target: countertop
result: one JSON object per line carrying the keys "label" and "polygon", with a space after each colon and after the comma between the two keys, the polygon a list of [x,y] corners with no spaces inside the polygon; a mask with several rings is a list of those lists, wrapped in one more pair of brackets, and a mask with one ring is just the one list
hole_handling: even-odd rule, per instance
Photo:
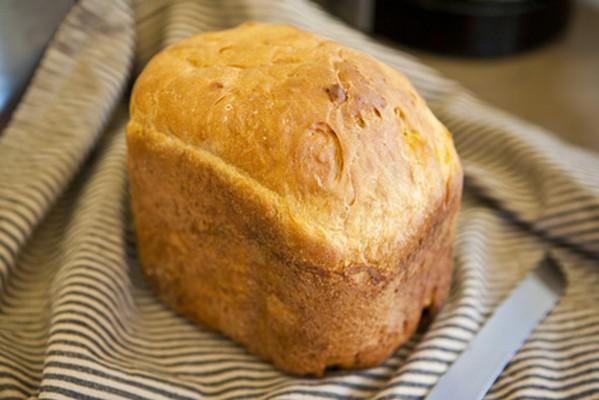
{"label": "countertop", "polygon": [[484,60],[465,59],[435,55],[411,49],[402,49],[416,56],[422,61],[447,76],[459,82],[485,101],[543,127],[567,141],[599,152],[599,2],[587,1],[576,2],[570,27],[560,39],[541,48],[519,55],[504,58]]}

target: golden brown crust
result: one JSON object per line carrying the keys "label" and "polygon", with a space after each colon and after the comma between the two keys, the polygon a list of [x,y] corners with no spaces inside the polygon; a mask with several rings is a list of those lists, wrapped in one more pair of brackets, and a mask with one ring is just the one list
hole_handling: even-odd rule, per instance
{"label": "golden brown crust", "polygon": [[136,82],[131,101],[131,119],[141,129],[161,132],[219,158],[270,197],[281,225],[298,230],[318,243],[326,243],[332,258],[326,267],[341,270],[353,263],[378,263],[377,268],[394,268],[380,263],[397,247],[405,246],[445,193],[445,183],[461,173],[449,133],[435,118],[405,78],[395,71],[360,53],[286,26],[245,24],[235,29],[192,37],[160,53],[150,62]]}
{"label": "golden brown crust", "polygon": [[127,131],[132,202],[141,266],[167,302],[190,317],[227,334],[278,367],[299,374],[321,374],[327,366],[360,367],[380,363],[416,328],[423,307],[439,304],[447,292],[451,270],[451,246],[461,191],[462,173],[449,133],[434,117],[403,76],[368,57],[293,28],[248,23],[236,29],[193,37],[155,56],[138,79],[131,99],[131,119]]}

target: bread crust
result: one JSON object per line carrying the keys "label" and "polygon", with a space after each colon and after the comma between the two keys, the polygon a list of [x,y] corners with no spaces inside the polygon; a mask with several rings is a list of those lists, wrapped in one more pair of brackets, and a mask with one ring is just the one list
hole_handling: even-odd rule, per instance
{"label": "bread crust", "polygon": [[[424,308],[436,309],[448,293],[452,264],[452,246],[462,184],[462,171],[449,134],[401,75],[376,61],[306,33],[288,27],[254,24],[227,31],[195,37],[157,56],[144,71],[134,87],[127,136],[131,196],[140,265],[163,299],[183,314],[238,341],[251,352],[294,374],[321,375],[327,367],[359,368],[379,364],[414,332]],[[178,61],[192,54],[204,54],[207,65],[218,65],[220,59],[210,59],[211,43],[220,43],[218,49],[252,35],[268,39],[275,50],[290,41],[293,45],[286,56],[302,60],[300,69],[315,69],[323,56],[335,58],[341,50],[349,52],[341,62],[349,75],[337,81],[339,65],[327,64],[333,75],[321,71],[313,76],[319,91],[313,93],[311,83],[302,82],[318,107],[300,114],[276,114],[260,100],[248,105],[248,98],[232,98],[229,104],[245,117],[251,108],[260,116],[241,124],[227,120],[217,111],[197,111],[202,106],[219,107],[211,101],[198,103],[191,95],[209,97],[210,85],[219,82],[230,91],[245,93],[246,74],[269,75],[261,84],[271,84],[269,93],[278,94],[277,107],[297,107],[286,95],[293,85],[270,69],[275,52],[267,54],[271,63],[266,66],[237,53],[239,60],[256,65],[227,82],[230,66],[192,71]],[[267,154],[264,146],[233,135],[232,129],[256,139],[257,131],[270,143]],[[292,126],[282,134],[280,118]],[[415,140],[412,131],[420,132]]]}

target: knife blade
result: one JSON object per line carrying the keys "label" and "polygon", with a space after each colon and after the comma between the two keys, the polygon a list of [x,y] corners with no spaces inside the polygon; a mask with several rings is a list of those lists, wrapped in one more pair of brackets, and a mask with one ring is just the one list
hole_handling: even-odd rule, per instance
{"label": "knife blade", "polygon": [[556,260],[547,254],[539,264],[510,294],[496,310],[464,351],[441,377],[425,399],[430,400],[462,399],[460,400],[482,399],[498,376],[529,335],[559,300],[565,287],[565,279]]}

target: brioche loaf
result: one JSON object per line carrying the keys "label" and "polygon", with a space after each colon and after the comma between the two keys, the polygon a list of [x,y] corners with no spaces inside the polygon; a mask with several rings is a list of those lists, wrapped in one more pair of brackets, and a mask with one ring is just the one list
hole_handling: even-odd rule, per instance
{"label": "brioche loaf", "polygon": [[233,29],[196,35],[156,54],[137,79],[132,93],[127,138],[131,198],[140,264],[164,301],[191,319],[224,333],[275,366],[295,374],[321,375],[327,367],[357,368],[378,365],[414,332],[424,309],[435,311],[447,295],[451,275],[454,228],[461,195],[462,171],[449,132],[433,115],[403,74],[361,53],[288,26],[248,23]]}

